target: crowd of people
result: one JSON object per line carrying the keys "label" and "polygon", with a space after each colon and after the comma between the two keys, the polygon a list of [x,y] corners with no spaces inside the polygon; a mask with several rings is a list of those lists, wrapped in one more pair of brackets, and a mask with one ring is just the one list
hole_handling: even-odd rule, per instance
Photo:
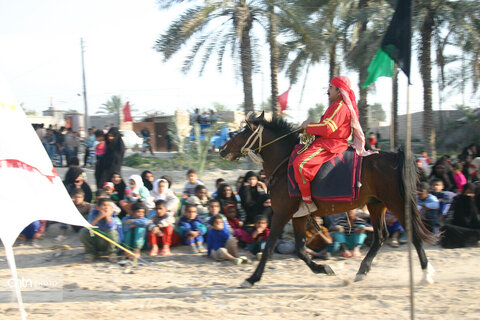
{"label": "crowd of people", "polygon": [[[176,194],[172,188],[172,179],[166,175],[156,177],[148,170],[124,179],[119,172],[123,155],[118,130],[112,128],[106,133],[98,134],[92,147],[103,151],[96,154],[96,176],[97,191],[94,195],[77,158],[73,154],[69,159],[69,168],[65,176],[64,184],[79,212],[105,235],[129,248],[134,254],[126,254],[127,259],[144,254],[151,256],[167,256],[172,254],[172,246],[187,245],[192,254],[205,254],[216,260],[227,260],[240,264],[254,258],[260,258],[270,232],[270,225],[273,213],[263,170],[259,172],[250,171],[237,179],[235,185],[229,185],[223,177],[216,179],[216,190],[208,190],[193,169],[188,169],[182,195]],[[469,145],[454,161],[447,155],[432,164],[425,151],[416,160],[420,181],[417,190],[418,204],[425,226],[432,232],[438,234],[442,246],[448,248],[476,245],[480,238],[480,193],[479,174],[478,170],[468,170],[475,158],[480,157],[477,146]],[[361,250],[372,230],[367,206],[344,213],[315,219],[316,224],[310,219],[307,228],[307,250],[313,257],[325,259],[337,254],[346,258],[362,256]],[[92,236],[88,230],[74,227],[74,231],[78,232],[86,252],[85,262],[93,261],[100,255],[106,255],[111,262],[117,261],[119,252],[114,245],[97,236]],[[406,242],[405,230],[388,210],[385,219],[390,238],[388,243],[394,248]],[[292,227],[288,224],[276,248],[277,253],[292,254],[295,249]],[[35,221],[22,232],[20,240],[39,238],[49,224],[45,221]],[[56,241],[65,241],[67,225],[61,225]]]}

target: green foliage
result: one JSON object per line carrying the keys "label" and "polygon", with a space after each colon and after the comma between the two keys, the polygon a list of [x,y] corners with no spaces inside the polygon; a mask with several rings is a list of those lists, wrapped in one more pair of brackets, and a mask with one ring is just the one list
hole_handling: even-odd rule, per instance
{"label": "green foliage", "polygon": [[315,107],[309,109],[308,111],[308,115],[307,120],[310,122],[319,122],[321,117],[324,113],[325,111],[325,107],[323,104],[319,103],[315,105]]}
{"label": "green foliage", "polygon": [[24,109],[25,114],[28,115],[33,116],[37,116],[38,114],[36,110],[30,109]]}
{"label": "green foliage", "polygon": [[124,104],[122,101],[122,98],[118,95],[113,95],[107,102],[103,104],[97,112],[97,114],[119,115],[121,109],[123,108]]}
{"label": "green foliage", "polygon": [[382,107],[383,106],[379,103],[374,103],[376,104],[370,105],[369,112],[369,119],[371,119],[374,121],[378,121],[380,122],[385,121],[386,117],[386,114]]}

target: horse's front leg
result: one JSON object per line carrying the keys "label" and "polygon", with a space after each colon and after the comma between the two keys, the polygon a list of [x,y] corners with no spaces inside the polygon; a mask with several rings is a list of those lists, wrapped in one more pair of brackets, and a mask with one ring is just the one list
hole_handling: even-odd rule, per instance
{"label": "horse's front leg", "polygon": [[328,275],[335,275],[334,271],[330,266],[326,265],[318,264],[312,261],[311,257],[306,251],[305,245],[306,243],[306,216],[298,218],[292,219],[292,224],[294,229],[295,239],[295,244],[297,256],[304,261],[311,270],[315,273],[324,273]]}
{"label": "horse's front leg", "polygon": [[266,245],[262,254],[262,257],[256,269],[252,275],[241,284],[241,288],[249,288],[253,286],[256,282],[260,281],[261,278],[264,271],[267,260],[272,256],[275,247],[280,236],[283,231],[284,227],[292,215],[292,211],[286,210],[280,211],[275,211],[272,217],[271,230],[269,237],[268,237]]}
{"label": "horse's front leg", "polygon": [[374,204],[367,204],[368,209],[370,213],[370,218],[374,228],[373,235],[373,241],[367,254],[362,261],[358,271],[356,275],[355,282],[364,280],[368,272],[370,271],[373,260],[377,254],[379,250],[383,245],[388,236],[388,232],[385,225],[385,213],[387,209],[383,203],[378,203]]}

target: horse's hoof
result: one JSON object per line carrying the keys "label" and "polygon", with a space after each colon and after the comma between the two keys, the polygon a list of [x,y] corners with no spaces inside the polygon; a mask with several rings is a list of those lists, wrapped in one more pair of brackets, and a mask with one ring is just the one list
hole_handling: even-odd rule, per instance
{"label": "horse's hoof", "polygon": [[326,275],[330,276],[334,276],[336,275],[333,269],[328,265],[324,265],[324,271]]}
{"label": "horse's hoof", "polygon": [[433,278],[429,275],[425,275],[420,282],[420,285],[426,286],[424,285],[430,285],[434,284],[434,282]]}
{"label": "horse's hoof", "polygon": [[245,280],[240,284],[239,288],[249,288],[253,287],[253,284],[248,281],[249,280]]}
{"label": "horse's hoof", "polygon": [[356,276],[354,282],[358,282],[364,280],[366,278],[366,274],[356,274]]}

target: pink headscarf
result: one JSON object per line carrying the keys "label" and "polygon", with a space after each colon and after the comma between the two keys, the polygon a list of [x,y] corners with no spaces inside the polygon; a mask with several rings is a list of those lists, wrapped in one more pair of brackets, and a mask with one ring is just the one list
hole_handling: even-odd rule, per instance
{"label": "pink headscarf", "polygon": [[331,84],[339,89],[342,96],[343,100],[349,108],[351,113],[351,126],[353,129],[353,133],[354,141],[353,146],[359,156],[364,156],[370,155],[374,152],[366,151],[365,148],[365,137],[363,131],[359,122],[359,115],[355,95],[352,89],[350,88],[351,84],[349,78],[345,76],[338,76],[331,79]]}

